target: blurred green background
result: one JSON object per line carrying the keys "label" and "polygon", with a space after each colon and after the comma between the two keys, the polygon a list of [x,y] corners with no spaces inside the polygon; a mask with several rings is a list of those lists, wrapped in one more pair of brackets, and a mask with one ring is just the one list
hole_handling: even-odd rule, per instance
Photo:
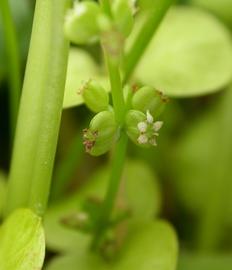
{"label": "blurred green background", "polygon": [[[142,149],[130,143],[128,153],[129,167],[131,178],[136,178],[139,173],[145,178],[155,182],[156,190],[154,194],[147,195],[147,187],[138,186],[134,192],[141,202],[148,196],[151,200],[144,203],[145,208],[151,204],[157,214],[171,222],[177,231],[180,247],[178,270],[224,270],[232,269],[232,178],[231,174],[232,156],[232,8],[232,0],[183,0],[177,2],[165,19],[134,74],[132,81],[139,84],[150,84],[164,92],[172,98],[161,118],[165,122],[158,140],[158,148]],[[59,211],[53,205],[55,201],[60,206],[68,198],[75,197],[75,192],[99,172],[108,170],[110,154],[95,158],[84,153],[81,139],[82,131],[93,115],[83,105],[81,99],[76,96],[76,91],[84,78],[95,77],[107,86],[106,77],[99,45],[77,47],[71,45],[64,106],[51,194],[50,211],[45,219],[45,227],[48,233],[48,248],[56,252],[59,247],[54,239],[59,231],[52,219]],[[2,21],[0,19],[0,195],[4,193],[4,175],[8,174],[12,147],[10,139],[9,91],[7,59]],[[34,0],[10,0],[11,6],[15,22],[19,44],[23,78],[32,24]],[[128,49],[133,38],[133,32],[127,43]],[[136,174],[136,168],[141,168]],[[0,199],[0,210],[1,206],[2,195]],[[140,19],[138,15],[138,28]]]}

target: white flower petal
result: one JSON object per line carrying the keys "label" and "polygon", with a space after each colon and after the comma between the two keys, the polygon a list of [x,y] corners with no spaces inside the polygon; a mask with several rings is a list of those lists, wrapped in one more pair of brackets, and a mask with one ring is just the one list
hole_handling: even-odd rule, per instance
{"label": "white flower petal", "polygon": [[139,144],[146,144],[148,141],[148,137],[147,136],[143,134],[144,135],[140,135],[137,141],[138,141]]}
{"label": "white flower petal", "polygon": [[139,131],[143,133],[146,132],[147,128],[147,123],[145,122],[139,122],[137,126]]}
{"label": "white flower petal", "polygon": [[146,114],[147,116],[147,122],[151,124],[153,123],[153,118],[148,109]]}
{"label": "white flower petal", "polygon": [[156,121],[153,125],[153,127],[156,132],[160,130],[163,125],[163,122],[161,121]]}

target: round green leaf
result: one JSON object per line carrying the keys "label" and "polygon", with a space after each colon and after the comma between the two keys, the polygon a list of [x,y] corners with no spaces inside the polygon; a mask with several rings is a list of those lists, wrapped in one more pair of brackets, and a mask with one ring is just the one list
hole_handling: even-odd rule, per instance
{"label": "round green leaf", "polygon": [[203,11],[196,8],[184,7],[177,7],[170,10],[150,44],[136,71],[135,77],[143,83],[153,86],[170,96],[183,97],[201,95],[213,92],[219,90],[230,82],[232,78],[232,45],[230,33],[227,30],[215,17]]}
{"label": "round green leaf", "polygon": [[142,224],[138,224],[130,233],[121,256],[121,257],[116,264],[114,270],[126,270],[130,269],[141,270],[172,270],[176,269],[177,256],[178,246],[176,236],[174,231],[171,226],[167,223],[163,221],[158,221],[154,222],[149,222]]}
{"label": "round green leaf", "polygon": [[231,27],[232,27],[232,1],[230,0],[190,0],[190,3],[204,8],[212,12],[216,15]]}
{"label": "round green leaf", "polygon": [[90,79],[95,79],[99,81],[103,87],[107,85],[106,79],[107,80],[104,76],[100,74],[99,68],[92,58],[86,51],[79,49],[75,48],[71,48],[70,50],[68,63],[65,90],[63,108],[67,108],[80,105],[84,102],[82,96],[78,93],[83,85],[83,83]]}
{"label": "round green leaf", "polygon": [[[51,250],[66,251],[70,251],[88,245],[90,239],[89,235],[81,233],[81,231],[71,230],[60,223],[61,218],[71,213],[81,210],[81,207],[85,199],[91,197],[97,197],[103,200],[108,184],[110,169],[109,167],[104,167],[94,174],[86,186],[68,199],[67,198],[63,201],[50,208],[45,215],[45,226],[47,245]],[[160,209],[161,199],[160,190],[156,178],[153,173],[147,165],[140,161],[128,161],[125,166],[121,188],[119,193],[120,201],[123,201],[126,206],[131,210],[132,214],[131,223],[136,222],[139,220],[152,220],[158,213]]]}
{"label": "round green leaf", "polygon": [[30,270],[41,269],[43,264],[45,253],[45,238],[43,228],[41,222],[41,218],[34,214],[31,210],[27,209],[19,209],[12,213],[6,220],[3,224],[0,229],[0,270]]}
{"label": "round green leaf", "polygon": [[73,255],[64,256],[56,259],[50,264],[47,270],[63,270],[67,269],[72,270],[78,269],[85,270],[99,269],[100,270],[110,269],[115,270],[126,270],[130,269],[139,270],[172,270],[176,269],[177,253],[178,247],[175,233],[169,224],[163,221],[158,221],[154,222],[146,222],[131,229],[127,238],[120,255],[117,260],[111,263],[107,263],[97,256],[87,250],[76,250]]}

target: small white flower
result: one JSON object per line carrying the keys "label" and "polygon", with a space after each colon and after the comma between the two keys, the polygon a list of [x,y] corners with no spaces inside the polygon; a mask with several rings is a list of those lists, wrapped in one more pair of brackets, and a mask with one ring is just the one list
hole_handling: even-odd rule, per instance
{"label": "small white flower", "polygon": [[154,131],[157,132],[160,130],[163,125],[163,122],[161,121],[156,121],[153,125]]}
{"label": "small white flower", "polygon": [[146,132],[147,128],[147,123],[145,122],[139,122],[137,126],[139,131],[142,133]]}
{"label": "small white flower", "polygon": [[146,113],[147,117],[146,119],[149,124],[152,124],[153,122],[153,118],[149,111],[148,109]]}
{"label": "small white flower", "polygon": [[138,139],[138,143],[141,144],[146,144],[148,141],[148,137],[145,135],[143,134],[139,136]]}

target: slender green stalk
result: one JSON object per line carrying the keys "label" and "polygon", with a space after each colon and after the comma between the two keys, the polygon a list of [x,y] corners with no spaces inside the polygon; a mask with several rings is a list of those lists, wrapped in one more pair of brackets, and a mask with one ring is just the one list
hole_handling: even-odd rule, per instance
{"label": "slender green stalk", "polygon": [[113,101],[114,108],[116,121],[118,121],[119,124],[122,124],[124,120],[125,110],[125,104],[123,95],[122,82],[120,76],[119,68],[114,60],[111,59],[109,55],[106,54],[106,60],[109,74],[110,80],[112,97]]}
{"label": "slender green stalk", "polygon": [[122,131],[119,141],[116,146],[114,155],[112,160],[111,169],[111,174],[110,176],[108,189],[102,205],[101,213],[98,226],[96,230],[96,233],[92,243],[92,248],[94,249],[98,247],[99,241],[101,238],[102,234],[107,227],[114,205],[118,191],[122,174],[125,160],[126,156],[127,143],[128,139],[126,134]]}
{"label": "slender green stalk", "polygon": [[9,4],[8,0],[0,0],[0,7],[2,15],[4,32],[5,36],[5,44],[7,56],[8,74],[10,90],[9,96],[10,104],[10,119],[11,135],[11,139],[13,139],[16,123],[20,96],[21,86],[21,75],[20,58],[18,42],[14,23]]}
{"label": "slender green stalk", "polygon": [[[118,191],[123,170],[126,155],[127,143],[127,135],[121,130],[120,138],[116,145],[114,154],[113,159],[107,192],[102,205],[101,212],[99,217],[99,221],[97,225],[96,232],[93,239],[92,246],[93,250],[97,248],[102,235],[107,227],[114,205]],[[113,103],[116,121],[122,126],[124,122],[125,112],[125,104],[123,94],[123,88],[121,79],[120,75],[119,66],[120,61],[118,61],[113,57],[108,52],[103,46],[105,55],[105,59],[107,66],[110,80]],[[101,4],[104,10],[104,5],[110,2],[106,0],[102,0]],[[109,7],[109,11],[104,11],[111,13],[110,5]]]}
{"label": "slender green stalk", "polygon": [[[98,226],[96,229],[96,233],[92,243],[92,247],[93,249],[97,248],[102,235],[108,224],[114,205],[118,191],[123,170],[124,163],[126,155],[127,143],[127,135],[121,130],[121,136],[117,144],[113,159],[112,167],[108,189],[102,207]],[[173,0],[162,0],[159,5],[157,4],[149,15],[129,52],[126,56],[124,69],[125,73],[124,82],[126,82],[133,71],[135,67],[152,37],[159,24]],[[111,86],[111,90],[115,114],[116,119],[121,126],[123,125],[124,121],[126,107],[123,96],[123,83],[120,77],[119,65],[119,61],[116,61],[105,49],[105,56],[109,74]],[[109,3],[107,0],[102,0],[101,3],[103,10],[105,10],[106,14],[111,14]]]}
{"label": "slender green stalk", "polygon": [[63,33],[63,22],[67,6],[69,1],[65,0],[36,0],[36,6],[31,41],[20,108],[11,168],[9,180],[9,189],[6,207],[6,214],[8,214],[16,208],[28,206],[34,210],[37,214],[42,215],[46,207],[49,191],[59,128],[62,108],[68,51],[68,43],[65,39]]}
{"label": "slender green stalk", "polygon": [[124,66],[124,81],[127,81],[133,72],[140,59],[142,55],[149,43],[163,18],[169,8],[174,1],[175,0],[157,0],[155,1],[154,2],[154,8],[147,12],[147,18],[144,22],[131,47],[125,57]]}

